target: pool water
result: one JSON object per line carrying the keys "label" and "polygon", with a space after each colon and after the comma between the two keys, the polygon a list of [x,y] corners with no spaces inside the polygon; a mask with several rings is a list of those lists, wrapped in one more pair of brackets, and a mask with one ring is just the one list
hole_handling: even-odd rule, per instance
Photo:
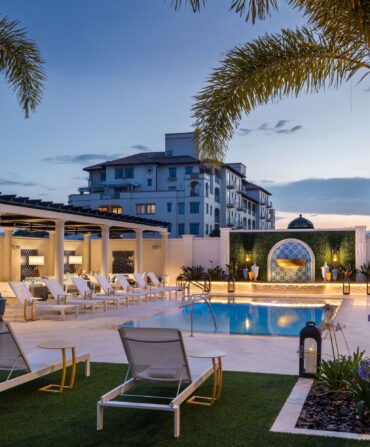
{"label": "pool water", "polygon": [[[216,319],[217,327],[216,332],[211,313],[205,303],[194,304],[194,332],[205,332],[235,334],[288,336],[298,336],[300,331],[305,325],[307,321],[313,321],[319,326],[325,315],[323,306],[313,305],[309,307],[277,305],[262,305],[251,303],[240,304],[220,303],[211,303],[212,309]],[[125,326],[165,328],[176,328],[185,331],[190,331],[190,325],[191,305],[179,309],[134,322],[127,322]]]}

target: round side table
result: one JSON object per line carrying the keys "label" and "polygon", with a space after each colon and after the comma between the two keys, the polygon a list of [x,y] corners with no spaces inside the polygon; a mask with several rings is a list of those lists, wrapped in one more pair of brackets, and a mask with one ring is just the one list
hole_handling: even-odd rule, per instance
{"label": "round side table", "polygon": [[226,354],[225,352],[216,350],[208,349],[197,349],[193,350],[187,351],[187,356],[194,358],[207,358],[211,359],[212,363],[213,371],[213,379],[212,396],[193,396],[186,402],[193,405],[210,406],[220,399],[222,388],[223,380],[222,359]]}
{"label": "round side table", "polygon": [[[43,349],[60,350],[62,355],[62,375],[60,384],[51,384],[43,387],[38,390],[40,391],[58,393],[62,393],[65,388],[72,389],[74,385],[76,373],[76,350],[77,344],[72,342],[58,341],[48,341],[41,343],[37,346]],[[71,349],[72,358],[71,371],[71,375],[69,385],[65,385],[67,369],[66,350]]]}

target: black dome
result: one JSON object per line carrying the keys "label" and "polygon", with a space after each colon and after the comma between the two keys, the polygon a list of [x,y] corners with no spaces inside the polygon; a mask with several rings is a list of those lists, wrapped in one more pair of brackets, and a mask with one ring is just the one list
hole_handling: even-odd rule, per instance
{"label": "black dome", "polygon": [[309,220],[301,216],[303,215],[301,214],[300,213],[299,217],[291,221],[288,226],[288,229],[314,229],[314,227],[313,223]]}

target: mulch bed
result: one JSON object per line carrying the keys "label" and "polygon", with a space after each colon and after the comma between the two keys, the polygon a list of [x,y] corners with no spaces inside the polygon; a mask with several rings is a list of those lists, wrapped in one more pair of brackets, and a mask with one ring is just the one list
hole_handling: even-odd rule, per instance
{"label": "mulch bed", "polygon": [[297,428],[313,429],[320,430],[344,432],[349,432],[359,434],[370,434],[370,412],[365,413],[364,417],[360,419],[357,412],[356,403],[349,392],[331,393],[325,388],[316,384],[313,384],[304,404],[300,415],[296,425]]}

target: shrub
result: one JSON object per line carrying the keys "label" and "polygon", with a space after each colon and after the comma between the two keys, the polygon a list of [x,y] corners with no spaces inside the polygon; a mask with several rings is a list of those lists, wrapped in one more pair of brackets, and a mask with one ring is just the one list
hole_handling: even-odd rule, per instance
{"label": "shrub", "polygon": [[348,386],[353,395],[357,402],[357,408],[360,416],[363,417],[365,410],[370,410],[370,359],[368,358],[361,362],[361,363],[357,368],[353,370],[352,380],[348,381]]}
{"label": "shrub", "polygon": [[225,279],[225,272],[222,268],[222,267],[218,265],[216,266],[208,269],[207,272],[209,275],[211,280],[221,280]]}
{"label": "shrub", "polygon": [[205,270],[203,266],[199,265],[195,266],[183,266],[181,267],[182,271],[182,275],[185,279],[190,280],[199,280],[204,278]]}

